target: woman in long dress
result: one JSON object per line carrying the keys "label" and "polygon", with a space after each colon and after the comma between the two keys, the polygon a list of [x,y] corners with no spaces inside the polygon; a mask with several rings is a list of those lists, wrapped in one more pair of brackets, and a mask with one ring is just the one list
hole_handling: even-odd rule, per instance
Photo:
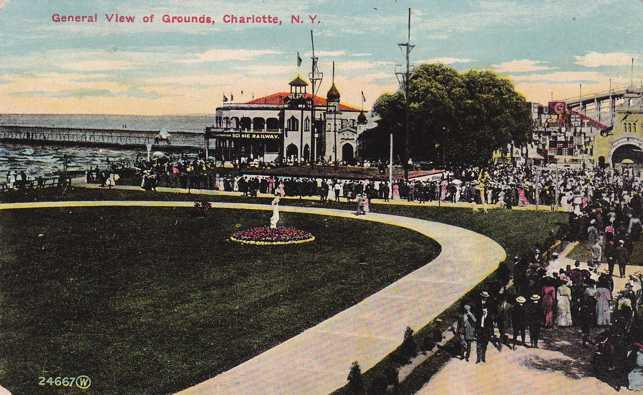
{"label": "woman in long dress", "polygon": [[598,326],[605,326],[610,325],[611,320],[610,313],[610,306],[609,304],[612,298],[610,290],[603,284],[601,284],[596,291],[595,297],[597,302],[596,305],[596,318]]}
{"label": "woman in long dress", "polygon": [[561,327],[565,327],[572,326],[571,302],[572,294],[569,283],[565,283],[558,287],[557,292],[557,317],[556,322],[557,326]]}
{"label": "woman in long dress", "polygon": [[555,295],[556,291],[554,286],[550,283],[546,283],[542,290],[543,295],[542,299],[542,303],[544,310],[544,319],[545,327],[549,328],[553,327],[553,309],[555,302]]}
{"label": "woman in long dress", "polygon": [[397,182],[393,184],[392,189],[392,196],[393,200],[399,200],[400,198],[399,188],[399,184]]}

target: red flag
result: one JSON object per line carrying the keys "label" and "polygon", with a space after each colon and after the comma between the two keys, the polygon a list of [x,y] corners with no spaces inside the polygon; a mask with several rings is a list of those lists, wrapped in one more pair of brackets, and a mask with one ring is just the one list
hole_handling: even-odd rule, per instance
{"label": "red flag", "polygon": [[567,109],[567,104],[563,101],[550,101],[548,106],[549,108],[549,113],[552,114],[556,114],[560,115],[566,113]]}

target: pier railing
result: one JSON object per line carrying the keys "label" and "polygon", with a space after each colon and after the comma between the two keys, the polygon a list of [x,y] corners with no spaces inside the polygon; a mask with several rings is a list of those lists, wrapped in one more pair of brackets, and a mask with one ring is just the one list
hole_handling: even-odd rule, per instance
{"label": "pier railing", "polygon": [[151,144],[159,148],[165,147],[188,148],[202,148],[204,144],[204,134],[195,132],[171,134],[170,140],[159,139],[159,131],[120,130],[114,129],[89,129],[33,126],[5,125],[0,127],[0,140],[21,143],[62,143],[84,145],[104,145],[130,147],[144,147]]}

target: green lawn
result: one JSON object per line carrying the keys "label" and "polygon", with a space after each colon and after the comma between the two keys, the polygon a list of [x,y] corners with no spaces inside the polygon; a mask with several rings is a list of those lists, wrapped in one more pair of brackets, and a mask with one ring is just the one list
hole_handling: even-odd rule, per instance
{"label": "green lawn", "polygon": [[[488,214],[484,214],[463,208],[381,205],[371,205],[371,211],[421,218],[463,227],[486,235],[495,240],[506,249],[508,256],[526,253],[534,246],[542,244],[547,239],[552,237],[562,225],[567,223],[568,217],[566,213],[558,212],[541,212],[497,209],[489,210]],[[159,193],[140,191],[124,191],[103,189],[97,190],[75,189],[62,198],[55,195],[45,196],[39,200],[160,200],[164,201],[183,200],[193,201],[200,199],[223,202],[260,203],[269,204],[272,199],[262,198],[247,198],[231,196],[210,196],[167,193]],[[338,204],[333,202],[322,203],[317,200],[309,200],[287,199],[281,201],[280,205],[289,205],[333,208],[355,210],[355,203],[347,203],[342,198],[342,203]]]}
{"label": "green lawn", "polygon": [[[228,369],[352,305],[434,258],[440,246],[415,232],[391,226],[344,219],[282,213],[282,222],[314,233],[316,242],[294,246],[268,247],[244,246],[226,240],[235,229],[267,224],[271,213],[213,209],[206,218],[201,218],[190,208],[73,208],[0,211],[0,383],[16,394],[51,393],[55,387],[37,387],[38,377],[89,375],[94,393],[163,393],[183,389]],[[83,198],[89,191],[76,191],[68,199]],[[58,393],[71,393],[68,389],[59,388]]]}

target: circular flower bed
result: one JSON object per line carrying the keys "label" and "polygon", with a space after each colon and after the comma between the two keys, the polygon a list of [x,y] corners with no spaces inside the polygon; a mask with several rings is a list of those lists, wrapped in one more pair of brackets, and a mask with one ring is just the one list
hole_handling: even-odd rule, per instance
{"label": "circular flower bed", "polygon": [[278,227],[274,229],[267,227],[257,227],[253,228],[234,232],[230,239],[230,240],[244,244],[263,245],[278,245],[299,244],[313,241],[316,238],[310,233],[297,228],[287,227]]}

